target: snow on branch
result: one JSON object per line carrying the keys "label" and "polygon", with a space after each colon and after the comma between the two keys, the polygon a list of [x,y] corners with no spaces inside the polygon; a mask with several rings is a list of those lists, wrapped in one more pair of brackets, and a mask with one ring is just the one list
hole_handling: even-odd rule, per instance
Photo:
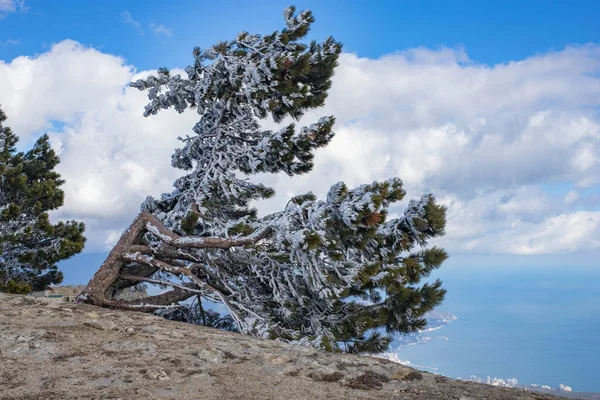
{"label": "snow on branch", "polygon": [[438,283],[419,285],[420,280],[445,260],[444,250],[434,248],[411,254],[413,248],[426,246],[429,239],[444,234],[445,210],[430,194],[410,203],[401,218],[388,219],[389,207],[406,195],[399,177],[349,188],[342,181],[333,185],[323,201],[310,193],[293,197],[283,210],[259,217],[252,204],[275,195],[273,189],[250,179],[257,173],[284,173],[292,177],[312,171],[316,151],[332,142],[335,117],[326,115],[306,126],[285,125],[273,130],[262,129],[261,120],[270,119],[278,123],[286,118],[296,120],[324,104],[342,46],[331,37],[322,42],[302,42],[315,19],[309,11],[296,12],[292,6],[284,11],[285,29],[266,36],[241,32],[234,40],[224,41],[206,49],[194,48],[192,64],[185,69],[187,78],[161,68],[156,75],[133,82],[131,86],[147,92],[149,100],[143,115],[150,116],[170,107],[181,113],[189,109],[198,114],[198,121],[172,155],[171,164],[182,171],[171,192],[144,200],[140,214],[88,286],[87,301],[106,304],[122,270],[138,271],[141,276],[129,281],[167,284],[188,293],[164,276],[186,277],[203,296],[224,304],[241,332],[263,337],[274,337],[308,343],[331,350],[362,351],[386,348],[390,338],[371,331],[410,332],[425,326],[423,315],[441,302],[445,293]]}

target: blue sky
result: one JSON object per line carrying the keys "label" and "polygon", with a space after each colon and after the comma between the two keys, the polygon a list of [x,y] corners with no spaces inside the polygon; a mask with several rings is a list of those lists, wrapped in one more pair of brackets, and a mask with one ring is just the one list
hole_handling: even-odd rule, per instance
{"label": "blue sky", "polygon": [[[600,4],[596,1],[454,1],[298,1],[293,3],[300,9],[311,9],[318,21],[311,36],[321,38],[330,34],[343,42],[346,51],[372,58],[400,50],[422,46],[432,48],[439,46],[465,46],[472,60],[490,64],[519,59],[550,50],[559,50],[570,44],[600,41],[600,30],[597,26],[600,13]],[[57,2],[26,0],[27,11],[12,13],[0,21],[0,40],[5,41],[9,39],[20,41],[17,46],[5,45],[0,48],[0,58],[9,60],[19,55],[33,55],[46,51],[51,44],[68,38],[123,57],[139,69],[151,69],[159,66],[178,67],[187,65],[191,49],[195,46],[206,47],[219,40],[231,37],[242,30],[259,32],[272,30],[280,26],[281,10],[291,3],[284,1],[174,1],[170,7],[163,1],[119,1],[115,0],[97,1],[62,0]],[[141,24],[143,35],[131,25],[123,23],[122,13],[126,10]],[[150,23],[162,25],[171,30],[172,38],[154,35]]]}
{"label": "blue sky", "polygon": [[[430,190],[449,207],[448,234],[441,243],[452,255],[447,265],[513,265],[539,267],[568,263],[592,266],[600,253],[600,92],[600,3],[593,1],[377,1],[295,1],[297,9],[311,9],[317,19],[309,37],[321,40],[331,34],[345,46],[326,107],[306,116],[307,120],[330,112],[337,117],[336,138],[328,148],[318,152],[315,172],[294,182],[284,177],[267,177],[265,182],[275,187],[279,196],[258,207],[262,213],[281,207],[290,195],[311,190],[322,196],[332,184],[342,179],[353,185],[400,175],[411,198]],[[86,253],[64,263],[68,281],[84,281],[93,273],[120,233],[134,217],[144,196],[168,191],[178,173],[169,166],[170,153],[177,144],[176,136],[185,136],[197,118],[192,114],[164,114],[148,119],[141,118],[145,96],[125,87],[137,72],[144,74],[159,67],[181,68],[189,64],[193,46],[205,47],[244,31],[267,34],[282,27],[282,10],[290,3],[281,1],[174,1],[167,7],[163,1],[65,1],[0,0],[0,101],[24,147],[46,131],[63,159],[58,169],[65,179],[66,202],[53,218],[84,219],[88,237]]]}

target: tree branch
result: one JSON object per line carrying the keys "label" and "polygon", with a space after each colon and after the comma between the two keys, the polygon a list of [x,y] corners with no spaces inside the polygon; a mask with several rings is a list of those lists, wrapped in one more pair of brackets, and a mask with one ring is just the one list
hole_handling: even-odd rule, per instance
{"label": "tree branch", "polygon": [[170,246],[178,248],[213,248],[226,249],[254,244],[267,236],[271,231],[271,227],[266,227],[247,236],[238,238],[223,238],[209,237],[187,236],[183,237],[176,234],[167,228],[154,216],[147,212],[142,212],[141,215],[146,221],[146,229],[155,235],[162,241]]}
{"label": "tree branch", "polygon": [[[207,275],[212,278],[216,281],[221,281],[221,279],[203,265],[198,263],[195,263],[190,265],[190,270],[191,268],[193,272],[195,269],[199,269]],[[220,291],[227,295],[231,295],[232,294],[232,290],[228,288],[224,288],[218,287],[215,285]]]}
{"label": "tree branch", "polygon": [[201,287],[216,293],[220,297],[224,297],[225,293],[210,285],[195,276],[192,271],[186,268],[174,266],[151,256],[144,255],[140,253],[126,253],[123,257],[128,260],[149,265],[154,266],[164,271],[177,275],[183,275],[189,278]]}
{"label": "tree branch", "polygon": [[169,247],[161,242],[159,246],[155,247],[151,247],[146,245],[133,245],[128,248],[128,252],[133,253],[139,253],[147,255],[153,255],[157,257],[161,257],[173,259],[179,259],[188,261],[197,262],[198,259],[184,252],[180,249]]}
{"label": "tree branch", "polygon": [[[85,301],[92,304],[114,307],[121,307],[126,303],[112,299],[115,291],[130,286],[135,280],[123,278],[126,276],[148,277],[159,270],[186,276],[200,286],[215,293],[220,298],[232,294],[230,290],[222,288],[216,288],[200,279],[185,265],[175,266],[157,258],[164,258],[197,262],[197,258],[185,253],[184,249],[217,248],[222,249],[253,244],[264,238],[270,233],[271,229],[267,227],[248,236],[239,238],[198,237],[197,236],[183,237],[172,232],[161,223],[158,219],[148,212],[141,212],[129,228],[121,237],[101,267],[90,281],[83,292],[79,297],[79,301]],[[151,232],[161,240],[161,244],[156,248],[139,244],[145,230]],[[129,266],[123,265],[129,261],[145,265],[151,268],[141,268],[141,266]]]}
{"label": "tree branch", "polygon": [[133,305],[149,304],[158,306],[176,304],[191,297],[195,295],[194,293],[188,291],[177,289],[175,289],[168,292],[159,295],[146,297],[141,299],[128,301],[128,304]]}
{"label": "tree branch", "polygon": [[203,290],[199,290],[184,284],[178,284],[174,282],[167,281],[138,276],[126,275],[120,275],[119,278],[120,278],[132,281],[145,282],[152,283],[160,285],[169,286],[191,293],[189,297],[195,294],[204,294]]}

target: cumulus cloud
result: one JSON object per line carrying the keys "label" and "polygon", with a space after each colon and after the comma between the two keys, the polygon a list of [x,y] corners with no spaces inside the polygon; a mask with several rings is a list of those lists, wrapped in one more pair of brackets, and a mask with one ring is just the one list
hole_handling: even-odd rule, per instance
{"label": "cumulus cloud", "polygon": [[[301,123],[310,123],[322,115],[336,115],[336,137],[328,147],[317,152],[314,172],[291,179],[283,175],[258,177],[275,188],[280,195],[257,206],[264,213],[282,208],[290,195],[311,191],[323,196],[331,184],[344,179],[350,186],[399,175],[405,182],[409,198],[431,191],[449,208],[447,236],[439,242],[453,252],[542,254],[600,249],[600,202],[594,192],[600,183],[600,122],[597,111],[600,104],[600,46],[586,45],[492,66],[470,61],[464,49],[414,49],[373,59],[343,53],[325,108],[308,113]],[[145,195],[170,191],[172,180],[180,174],[170,167],[170,154],[178,144],[176,138],[188,133],[198,117],[192,111],[181,115],[168,111],[146,119],[141,116],[146,100],[145,94],[127,87],[128,81],[151,72],[137,72],[122,59],[66,40],[36,58],[21,57],[0,65],[0,100],[16,132],[29,141],[44,130],[50,130],[54,146],[60,151],[62,162],[59,169],[66,180],[66,203],[55,217],[86,219],[90,249],[110,246],[135,215]],[[546,187],[565,183],[570,189],[558,196],[548,191]],[[402,206],[392,211],[402,213]]]}
{"label": "cumulus cloud", "polygon": [[407,183],[424,185],[473,195],[474,190],[544,182],[552,180],[571,181],[587,186],[598,183],[600,169],[594,154],[599,154],[600,127],[595,108],[600,102],[600,79],[594,75],[600,68],[600,46],[585,46],[492,67],[466,61],[466,55],[461,51],[419,49],[374,60],[344,54],[336,74],[334,87],[325,112],[332,112],[344,124],[355,121],[350,128],[359,132],[364,129],[372,130],[368,137],[386,138],[374,152],[379,156],[391,156],[387,171],[400,174]]}
{"label": "cumulus cloud", "polygon": [[126,66],[121,58],[107,55],[95,50],[86,48],[71,40],[66,40],[53,46],[51,50],[36,57],[19,57],[8,63],[0,62],[0,100],[5,111],[11,118],[11,125],[24,142],[30,141],[31,135],[42,130],[48,130],[56,123],[71,125],[81,122],[81,117],[88,111],[101,109],[110,110],[116,108],[123,96],[123,87],[132,75],[133,68]]}
{"label": "cumulus cloud", "polygon": [[504,253],[528,255],[539,254],[556,254],[600,249],[600,211],[575,211],[566,208],[559,198],[552,198],[536,187],[523,187],[513,191],[498,190],[477,196],[469,200],[464,200],[454,197],[442,199],[449,206],[447,235],[438,243],[456,252],[465,252],[481,254],[499,254]]}
{"label": "cumulus cloud", "polygon": [[114,239],[115,231],[120,232],[137,212],[141,201],[148,195],[170,190],[171,184],[178,174],[170,165],[170,154],[178,144],[176,137],[189,129],[195,121],[193,113],[187,113],[181,116],[174,112],[166,112],[153,118],[143,118],[142,113],[147,100],[145,94],[127,86],[130,81],[148,73],[139,74],[121,58],[103,53],[71,41],[64,41],[53,46],[51,50],[36,58],[20,57],[7,64],[0,62],[0,104],[9,117],[8,123],[21,138],[21,144],[32,143],[36,136],[47,131],[50,135],[53,146],[62,158],[58,170],[67,182],[64,187],[66,194],[65,204],[53,217],[85,219],[90,249],[104,249],[104,245]]}
{"label": "cumulus cloud", "polygon": [[[337,115],[338,135],[331,146],[318,154],[314,175],[342,179],[355,183],[397,175],[405,181],[410,196],[431,191],[450,207],[447,237],[443,241],[453,251],[508,253],[548,253],[597,249],[600,235],[577,211],[582,208],[582,200],[556,198],[545,191],[544,186],[567,183],[582,189],[598,189],[600,170],[597,155],[600,149],[600,124],[597,111],[600,103],[600,47],[593,44],[540,55],[516,62],[490,66],[470,62],[463,49],[438,51],[416,49],[372,60],[345,53],[342,57],[325,110],[319,113]],[[593,194],[586,197],[586,207],[592,215],[600,215]],[[304,186],[295,181],[294,190],[301,193],[315,183],[309,178]],[[555,225],[560,221],[566,222],[565,231],[544,228]],[[358,147],[360,154],[346,157],[345,150]],[[577,235],[582,232],[591,236],[589,241]]]}

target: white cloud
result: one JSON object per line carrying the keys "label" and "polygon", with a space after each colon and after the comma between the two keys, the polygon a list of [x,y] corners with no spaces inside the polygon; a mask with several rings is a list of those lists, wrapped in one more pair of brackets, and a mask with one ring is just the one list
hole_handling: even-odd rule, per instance
{"label": "white cloud", "polygon": [[[145,94],[127,86],[132,79],[137,79],[134,68],[125,64],[123,59],[84,47],[74,41],[64,41],[56,45],[48,52],[36,58],[20,57],[8,64],[0,62],[0,103],[9,118],[8,123],[24,142],[31,143],[34,137],[49,130],[53,146],[59,151],[61,159],[58,169],[67,182],[65,186],[66,197],[64,205],[54,217],[84,219],[87,225],[88,244],[90,248],[104,248],[104,244],[112,232],[122,230],[130,221],[147,195],[170,190],[173,180],[179,175],[170,165],[170,155],[178,143],[176,137],[186,132],[196,119],[192,112],[181,116],[174,112],[164,112],[154,118],[143,118],[142,113],[147,100]],[[60,122],[58,129],[53,129],[53,122]]]}
{"label": "white cloud", "polygon": [[8,13],[27,10],[24,0],[0,0],[0,18],[5,17]]}
{"label": "white cloud", "polygon": [[574,211],[567,209],[560,198],[552,198],[537,187],[522,187],[515,190],[498,190],[479,195],[469,200],[461,200],[455,197],[444,198],[440,200],[449,206],[447,235],[438,241],[439,244],[456,252],[464,252],[482,254],[488,253],[497,254],[505,253],[516,254],[555,254],[582,251],[594,251],[600,249],[600,211]]}
{"label": "white cloud", "polygon": [[353,125],[357,130],[367,126],[373,133],[368,137],[381,136],[386,138],[387,144],[369,157],[390,155],[389,173],[399,173],[407,182],[451,190],[471,191],[475,188],[481,189],[543,182],[550,179],[571,180],[584,184],[597,183],[600,171],[593,157],[600,149],[600,126],[596,117],[590,109],[600,104],[600,78],[591,74],[600,70],[600,47],[589,46],[540,56],[518,62],[490,67],[474,63],[460,64],[466,56],[458,50],[453,61],[447,51],[435,52],[421,49],[373,60],[344,55],[335,78],[334,87],[325,112],[333,112],[341,123],[359,120]]}
{"label": "white cloud", "polygon": [[[595,194],[582,194],[600,184],[600,122],[597,111],[600,104],[600,46],[588,45],[549,53],[514,62],[490,66],[471,62],[463,49],[414,49],[373,60],[343,53],[326,107],[309,113],[304,119],[307,124],[322,115],[333,114],[337,117],[336,136],[330,146],[317,152],[315,171],[299,177],[263,176],[259,179],[275,187],[280,196],[259,204],[260,211],[267,212],[281,208],[289,195],[311,190],[322,196],[333,183],[344,179],[350,186],[398,175],[405,181],[409,198],[430,190],[449,208],[447,236],[439,241],[452,252],[538,254],[596,250],[600,240],[600,202]],[[110,246],[135,215],[144,196],[169,191],[178,172],[170,167],[170,156],[177,143],[176,137],[187,134],[198,118],[192,111],[180,115],[169,111],[147,118],[142,118],[146,95],[126,86],[136,72],[121,59],[65,40],[37,58],[20,57],[9,63],[0,63],[0,102],[9,116],[9,124],[27,141],[44,130],[51,130],[53,144],[61,153],[60,172],[66,180],[66,204],[55,217],[86,219],[90,249]],[[574,184],[573,194],[552,195],[543,187],[559,183]]]}
{"label": "white cloud", "polygon": [[517,240],[506,237],[509,251],[518,254],[540,254],[574,252],[582,249],[593,250],[600,248],[600,212],[576,212],[569,214],[561,214],[548,218],[541,224],[524,229],[521,235],[515,237]]}
{"label": "white cloud", "polygon": [[579,194],[577,191],[573,190],[572,190],[568,192],[564,199],[564,202],[568,204],[572,203],[575,201],[579,199]]}
{"label": "white cloud", "polygon": [[34,58],[25,56],[16,58],[10,63],[0,62],[0,103],[9,117],[14,131],[18,132],[23,142],[29,141],[32,134],[44,130],[50,129],[53,121],[68,124],[75,124],[81,122],[81,117],[91,110],[111,110],[117,108],[123,96],[123,88],[132,75],[134,69],[124,65],[124,60],[118,57],[107,55],[93,49],[83,47],[78,43],[68,39],[53,46],[50,51]]}
{"label": "white cloud", "polygon": [[150,27],[154,32],[156,35],[160,36],[160,35],[168,37],[172,37],[172,33],[171,29],[165,27],[164,25],[160,24],[150,23]]}
{"label": "white cloud", "polygon": [[129,11],[125,11],[121,13],[121,20],[124,24],[129,25],[135,28],[138,32],[138,33],[143,35],[143,30],[142,26],[140,22],[134,19]]}
{"label": "white cloud", "polygon": [[113,247],[117,242],[121,236],[123,232],[121,231],[116,230],[112,230],[107,233],[107,237],[105,241],[105,245],[107,249],[109,249]]}

